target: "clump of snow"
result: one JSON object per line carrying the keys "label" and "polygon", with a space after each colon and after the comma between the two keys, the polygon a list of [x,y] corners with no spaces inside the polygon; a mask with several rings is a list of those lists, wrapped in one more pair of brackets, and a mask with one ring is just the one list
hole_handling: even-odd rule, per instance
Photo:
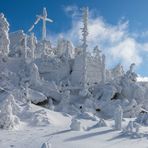
{"label": "clump of snow", "polygon": [[77,120],[74,116],[74,118],[72,118],[70,127],[72,131],[73,130],[76,131],[80,131],[81,129],[81,124],[79,120],[78,122],[78,118]]}

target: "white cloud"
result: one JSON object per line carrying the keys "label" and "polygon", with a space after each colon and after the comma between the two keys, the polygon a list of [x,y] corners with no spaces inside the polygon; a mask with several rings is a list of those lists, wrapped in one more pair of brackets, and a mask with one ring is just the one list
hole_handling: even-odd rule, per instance
{"label": "white cloud", "polygon": [[[97,45],[101,48],[102,52],[106,55],[107,63],[109,67],[114,65],[118,63],[119,62],[125,66],[126,67],[127,67],[132,63],[136,63],[137,67],[138,66],[143,62],[143,57],[141,56],[141,52],[147,52],[148,50],[148,44],[144,43],[139,43],[137,40],[137,36],[139,36],[140,35],[136,33],[136,37],[131,33],[128,30],[128,25],[129,27],[128,21],[123,21],[123,18],[115,25],[108,24],[102,17],[98,16],[93,17],[93,13],[94,12],[90,11],[89,22],[88,28],[89,32],[88,41],[89,49],[92,49]],[[68,13],[73,13],[72,16],[72,25],[71,29],[66,32],[61,33],[64,37],[73,41],[76,46],[80,45],[81,43],[81,32],[80,28],[82,27],[82,22],[80,17],[78,18],[77,16],[80,16],[80,9],[79,9],[75,6],[67,6],[69,7],[64,7],[65,12]],[[78,19],[75,19],[75,15],[77,18]]]}
{"label": "white cloud", "polygon": [[148,77],[140,77],[140,75],[137,79],[138,82],[148,82]]}

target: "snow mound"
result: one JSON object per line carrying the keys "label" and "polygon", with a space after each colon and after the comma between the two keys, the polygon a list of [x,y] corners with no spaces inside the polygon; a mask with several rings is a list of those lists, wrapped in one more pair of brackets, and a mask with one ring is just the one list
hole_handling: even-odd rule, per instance
{"label": "snow mound", "polygon": [[52,122],[50,122],[50,118],[48,116],[47,112],[43,110],[38,110],[40,111],[35,112],[33,116],[32,121],[33,125],[44,126],[44,125],[48,125]]}
{"label": "snow mound", "polygon": [[[69,126],[70,122],[71,122],[71,118],[66,116],[63,116],[63,114],[58,112],[52,111],[38,106],[31,104],[31,109],[27,112],[26,110],[26,113],[23,113],[29,118],[27,119],[31,122],[28,123],[32,126],[47,126],[51,125],[52,126],[62,127],[66,126],[64,125]],[[66,122],[61,122],[61,121],[65,121]],[[30,118],[29,116],[30,114]]]}

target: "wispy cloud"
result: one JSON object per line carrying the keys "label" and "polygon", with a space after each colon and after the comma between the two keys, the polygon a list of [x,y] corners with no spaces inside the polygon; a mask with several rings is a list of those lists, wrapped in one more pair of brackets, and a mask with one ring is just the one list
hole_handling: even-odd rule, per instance
{"label": "wispy cloud", "polygon": [[67,6],[63,6],[63,9],[67,15],[73,18],[78,16],[79,14],[80,16],[80,9],[75,5],[71,5]]}
{"label": "wispy cloud", "polygon": [[[146,43],[142,43],[138,42],[137,37],[141,35],[137,33],[130,33],[129,30],[129,25],[128,21],[123,19],[122,17],[116,25],[112,25],[108,23],[100,16],[95,14],[95,17],[94,15],[94,11],[90,10],[89,22],[88,27],[89,32],[88,41],[88,45],[89,50],[91,50],[97,45],[99,46],[103,53],[105,53],[108,67],[110,67],[120,62],[122,64],[126,67],[128,67],[131,63],[135,63],[138,67],[144,60],[141,53],[146,52],[148,52],[148,44]],[[66,32],[62,32],[61,35],[68,39],[72,40],[75,45],[78,46],[82,43],[80,42],[81,36],[81,32],[80,28],[82,27],[82,23],[80,15],[80,9],[76,6],[66,6],[68,7],[64,7],[64,11],[68,14],[70,14],[72,18],[72,25],[71,29]],[[146,35],[147,37],[147,32],[145,35],[143,32],[143,36]]]}

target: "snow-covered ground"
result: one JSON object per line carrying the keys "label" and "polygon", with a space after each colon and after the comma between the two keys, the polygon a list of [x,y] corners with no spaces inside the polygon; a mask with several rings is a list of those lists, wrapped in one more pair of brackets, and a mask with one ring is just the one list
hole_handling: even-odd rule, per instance
{"label": "snow-covered ground", "polygon": [[[80,119],[81,124],[84,128],[86,130],[76,131],[72,131],[70,128],[71,121],[71,117],[67,115],[64,115],[58,112],[55,112],[47,110],[43,108],[32,105],[32,111],[35,112],[42,110],[48,112],[48,119],[49,117],[51,123],[49,124],[37,126],[24,124],[25,125],[22,125],[21,129],[13,131],[7,130],[1,130],[0,139],[0,147],[3,148],[7,148],[11,147],[18,148],[41,148],[42,144],[46,142],[49,142],[52,146],[52,148],[99,148],[97,147],[104,148],[127,148],[131,147],[136,148],[148,148],[148,130],[147,126],[142,129],[139,130],[143,133],[144,133],[144,137],[140,138],[132,138],[129,136],[125,136],[120,132],[122,131],[116,131],[112,126],[114,121],[110,120],[106,120],[107,124],[107,127],[98,127],[93,125],[96,125],[97,121],[88,120]],[[124,119],[123,124],[127,125],[129,119]]]}

